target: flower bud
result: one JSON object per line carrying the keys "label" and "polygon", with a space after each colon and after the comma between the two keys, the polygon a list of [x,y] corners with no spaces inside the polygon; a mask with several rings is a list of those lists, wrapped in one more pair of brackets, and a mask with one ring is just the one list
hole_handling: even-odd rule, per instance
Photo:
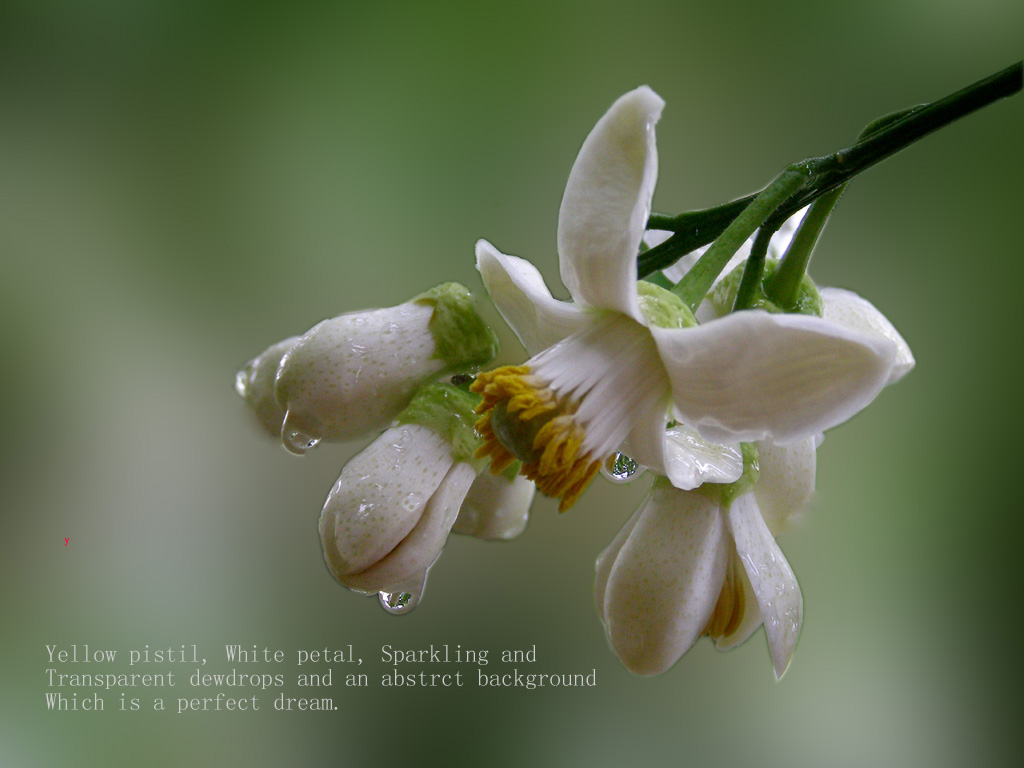
{"label": "flower bud", "polygon": [[286,415],[283,433],[308,436],[310,440],[350,440],[387,425],[409,402],[419,386],[445,372],[483,364],[496,354],[496,336],[476,313],[469,290],[460,285],[447,282],[401,305],[391,308],[347,314],[321,322],[301,337],[282,359],[275,385],[276,400]]}

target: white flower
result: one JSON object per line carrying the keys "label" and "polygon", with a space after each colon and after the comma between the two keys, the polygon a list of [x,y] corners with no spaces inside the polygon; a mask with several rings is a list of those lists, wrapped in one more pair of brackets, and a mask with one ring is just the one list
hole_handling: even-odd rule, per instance
{"label": "white flower", "polygon": [[706,485],[691,491],[675,489],[666,478],[658,478],[650,494],[596,562],[595,603],[614,651],[630,671],[646,676],[664,672],[704,634],[712,636],[720,649],[732,648],[747,639],[763,621],[777,676],[786,670],[795,647],[802,619],[802,598],[797,580],[774,538],[788,517],[807,503],[814,488],[815,438],[778,446],[765,441],[758,445],[760,477],[751,487],[742,481],[734,499],[728,486]]}
{"label": "white flower", "polygon": [[370,593],[416,592],[439,554],[458,518],[458,532],[485,538],[511,538],[524,530],[534,487],[524,479],[478,475],[485,464],[472,456],[481,441],[473,429],[475,397],[449,384],[433,383],[420,389],[408,407],[399,414],[391,427],[346,465],[324,504],[319,526],[325,559],[334,577],[348,588]]}
{"label": "white flower", "polygon": [[287,449],[301,453],[321,440],[338,441],[353,439],[387,426],[396,413],[406,406],[419,386],[445,372],[484,364],[494,357],[497,339],[476,313],[469,290],[455,283],[446,283],[395,307],[346,314],[321,322],[300,337],[278,343],[247,364],[239,373],[235,385],[268,431],[281,435]]}
{"label": "white flower", "polygon": [[423,576],[440,553],[461,506],[478,473],[471,463],[454,459],[449,442],[430,428],[417,424],[400,424],[389,429],[347,464],[328,497],[321,515],[319,527],[326,562],[337,580],[350,588],[370,593],[398,591],[400,587]]}
{"label": "white flower", "polygon": [[[821,318],[747,310],[697,327],[692,315],[677,297],[646,282],[637,283],[636,258],[648,215],[657,173],[654,127],[664,103],[650,88],[641,87],[620,98],[589,134],[572,169],[561,206],[558,233],[561,276],[575,302],[554,300],[536,269],[527,261],[501,253],[484,240],[477,243],[477,266],[496,306],[533,357],[523,366],[507,367],[479,375],[473,388],[484,396],[479,428],[496,472],[516,457],[545,494],[561,497],[560,510],[570,507],[609,453],[626,440],[632,457],[659,472],[665,473],[665,429],[670,407],[676,420],[698,430],[705,439],[724,442],[760,440],[770,435],[779,442],[806,438],[849,419],[872,399],[890,376],[895,352],[891,343],[878,335],[858,332]],[[691,487],[705,480],[698,472]]]}

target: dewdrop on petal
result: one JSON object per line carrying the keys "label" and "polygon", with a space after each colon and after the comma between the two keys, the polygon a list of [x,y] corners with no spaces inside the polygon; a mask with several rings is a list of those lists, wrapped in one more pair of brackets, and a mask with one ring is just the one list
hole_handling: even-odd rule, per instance
{"label": "dewdrop on petal", "polygon": [[[471,458],[480,440],[473,430],[475,397],[449,384],[435,383],[422,388],[389,429],[347,464],[324,504],[319,526],[325,559],[332,574],[342,585],[368,594],[382,593],[381,599],[389,609],[408,607],[392,605],[402,593],[419,594],[427,570],[439,555],[463,503],[484,463]],[[421,585],[418,591],[408,588],[415,581]]]}
{"label": "dewdrop on petal", "polygon": [[275,396],[275,380],[282,357],[295,345],[300,337],[291,337],[273,345],[243,366],[236,375],[235,384],[236,391],[248,404],[265,430],[275,437],[281,434],[285,413],[280,407]]}
{"label": "dewdrop on petal", "polygon": [[386,426],[397,413],[408,404],[419,386],[443,373],[486,363],[497,353],[496,335],[477,315],[469,290],[456,283],[445,283],[395,307],[342,315],[318,324],[300,338],[282,359],[275,386],[276,399],[285,415],[282,434],[288,449],[301,453],[305,441],[353,439]]}

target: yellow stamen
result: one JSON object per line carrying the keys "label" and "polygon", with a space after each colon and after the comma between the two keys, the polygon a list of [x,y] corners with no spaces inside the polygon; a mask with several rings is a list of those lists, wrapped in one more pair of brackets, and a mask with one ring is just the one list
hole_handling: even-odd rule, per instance
{"label": "yellow stamen", "polygon": [[709,635],[716,640],[729,637],[737,631],[742,622],[745,611],[745,594],[742,581],[741,570],[742,566],[740,562],[734,544],[728,556],[728,561],[726,577],[718,600],[712,615],[703,633]]}
{"label": "yellow stamen", "polygon": [[[470,389],[483,397],[475,412],[481,414],[475,428],[484,441],[476,453],[477,457],[491,457],[491,473],[501,473],[517,456],[523,463],[521,473],[534,482],[542,493],[560,499],[559,512],[564,512],[571,507],[599,470],[602,460],[581,451],[585,430],[572,418],[578,404],[561,402],[544,381],[531,374],[528,366],[507,366],[479,374]],[[495,432],[495,415],[498,419],[500,437]]]}

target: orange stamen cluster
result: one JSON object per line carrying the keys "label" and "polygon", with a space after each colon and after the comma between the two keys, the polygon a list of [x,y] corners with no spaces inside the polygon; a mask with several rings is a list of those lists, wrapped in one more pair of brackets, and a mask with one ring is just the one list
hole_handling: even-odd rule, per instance
{"label": "orange stamen cluster", "polygon": [[573,418],[577,404],[560,402],[555,393],[542,380],[530,375],[529,366],[506,366],[478,375],[470,390],[483,396],[475,411],[481,415],[475,426],[484,443],[476,452],[476,458],[490,457],[491,473],[501,473],[517,456],[495,436],[492,421],[495,406],[503,405],[507,416],[529,441],[528,454],[523,460],[521,473],[534,482],[542,493],[560,499],[559,512],[568,510],[597,473],[602,462],[586,453],[579,455],[585,431]]}
{"label": "orange stamen cluster", "polygon": [[736,632],[743,620],[745,609],[745,594],[740,571],[741,565],[734,545],[729,553],[726,576],[723,586],[714,610],[703,633],[715,639],[727,638]]}

